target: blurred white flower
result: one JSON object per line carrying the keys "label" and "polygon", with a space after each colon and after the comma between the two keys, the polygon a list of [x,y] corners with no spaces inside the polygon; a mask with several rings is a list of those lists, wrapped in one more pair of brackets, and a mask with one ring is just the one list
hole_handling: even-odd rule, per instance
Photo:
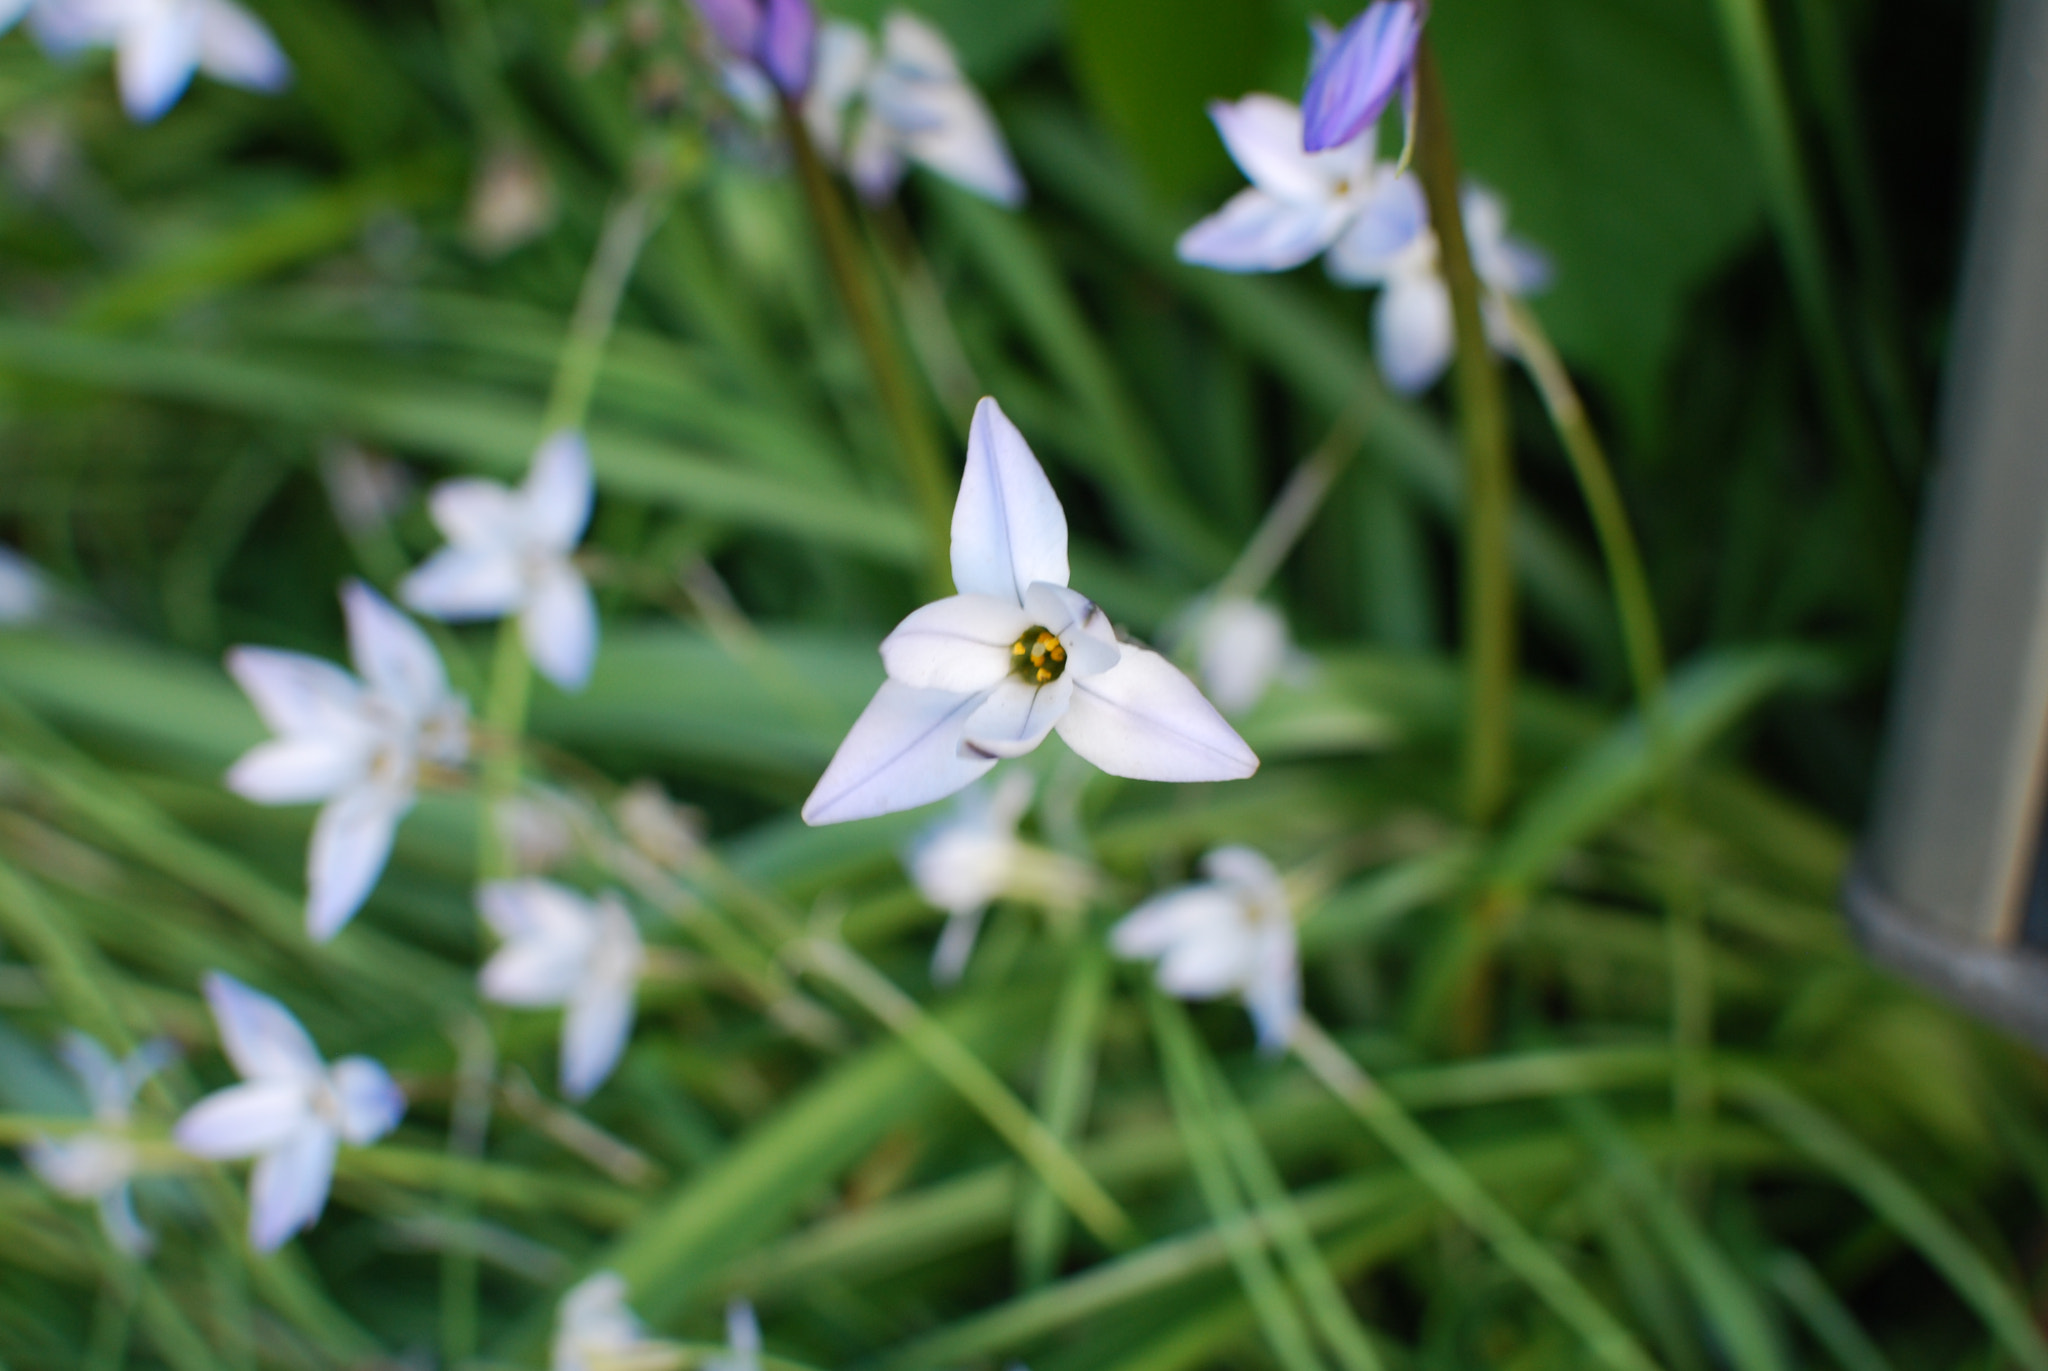
{"label": "blurred white flower", "polygon": [[550,1371],[667,1371],[685,1364],[682,1350],[648,1337],[642,1324],[626,1303],[627,1287],[623,1278],[610,1271],[599,1271],[570,1289],[559,1304],[550,1358]]}
{"label": "blurred white flower", "polygon": [[477,895],[481,916],[504,942],[479,973],[483,997],[498,1003],[526,1008],[565,1006],[560,1068],[562,1093],[572,1100],[586,1099],[614,1068],[631,1031],[637,985],[644,963],[644,948],[637,928],[622,902],[612,893],[591,901],[559,885],[536,879],[488,883]]}
{"label": "blurred white flower", "polygon": [[1068,587],[1067,527],[1059,500],[1025,441],[991,398],[976,409],[951,535],[953,577],[959,593],[912,612],[880,645],[888,677],[841,745],[801,811],[807,824],[835,823],[913,808],[951,795],[985,774],[999,758],[1020,756],[1037,747],[1055,727],[1072,750],[1111,775],[1159,781],[1211,781],[1248,777],[1259,760],[1192,683],[1158,653],[1118,639],[1100,608]]}
{"label": "blurred white flower", "polygon": [[1300,1014],[1300,975],[1293,913],[1280,875],[1263,855],[1243,845],[1212,850],[1200,864],[1207,880],[1167,891],[1141,904],[1111,930],[1111,945],[1119,957],[1156,960],[1155,979],[1162,990],[1181,999],[1204,1000],[1235,992],[1241,995],[1256,1027],[1261,1047],[1269,1053],[1283,1050],[1291,1040]]}
{"label": "blurred white flower", "polygon": [[281,91],[291,79],[291,65],[264,24],[231,0],[0,0],[0,32],[26,14],[41,45],[59,55],[92,47],[113,47],[116,51],[116,75],[123,106],[133,120],[147,124],[162,116],[180,97],[199,70],[226,83],[265,93]]}
{"label": "blurred white flower", "polygon": [[575,853],[577,844],[574,816],[565,801],[549,792],[541,791],[513,796],[499,804],[492,815],[500,842],[521,873],[541,873],[557,867]]}
{"label": "blurred white flower", "polygon": [[597,646],[597,616],[589,587],[571,557],[589,521],[594,494],[591,460],[582,434],[568,430],[549,437],[538,450],[526,480],[516,491],[488,479],[468,478],[441,483],[430,495],[430,513],[449,543],[413,572],[401,587],[401,598],[414,610],[442,620],[465,621],[519,615],[522,638],[536,670],[564,689],[579,689],[588,681]]}
{"label": "blurred white flower", "polygon": [[704,827],[702,814],[672,801],[658,781],[644,777],[626,788],[614,807],[614,816],[621,832],[638,852],[673,872],[688,866],[704,849]]}
{"label": "blurred white flower", "polygon": [[727,1304],[726,1315],[728,1353],[706,1363],[706,1371],[760,1371],[763,1341],[757,1317],[751,1303],[743,1299],[733,1299]]}
{"label": "blurred white flower", "polygon": [[[1439,248],[1419,185],[1405,176],[1390,185],[1381,212],[1346,235],[1331,250],[1327,264],[1332,277],[1348,284],[1382,286],[1374,311],[1375,353],[1390,386],[1411,394],[1431,386],[1449,364],[1456,345],[1450,294],[1439,268]],[[1542,290],[1550,278],[1549,262],[1537,249],[1507,233],[1505,203],[1489,189],[1467,184],[1461,195],[1462,216],[1475,271],[1487,294],[1482,303],[1487,334],[1496,350],[1512,353],[1512,333],[1496,298],[1517,297]]]}
{"label": "blurred white flower", "polygon": [[250,1179],[250,1243],[259,1251],[271,1251],[317,1220],[324,1208],[339,1144],[368,1145],[394,1129],[405,1110],[404,1096],[381,1064],[362,1056],[345,1057],[329,1067],[293,1015],[277,1002],[221,972],[209,972],[203,983],[224,1052],[244,1081],[209,1095],[188,1110],[174,1128],[175,1142],[187,1152],[206,1159],[258,1158]]}
{"label": "blurred white flower", "polygon": [[1285,617],[1269,604],[1245,597],[1229,595],[1200,610],[1191,633],[1199,675],[1209,697],[1227,714],[1238,714],[1255,706],[1276,679],[1297,672],[1306,665],[1306,658],[1292,647]]}
{"label": "blurred white flower", "polygon": [[953,49],[942,33],[928,23],[899,8],[884,18],[879,55],[864,29],[844,21],[828,21],[820,32],[814,81],[804,107],[805,122],[823,155],[845,165],[857,189],[869,200],[884,200],[897,189],[909,161],[918,163],[995,203],[1015,207],[1025,198],[1025,187],[1000,131],[982,98],[963,76]]}
{"label": "blurred white flower", "polygon": [[467,703],[450,692],[440,660],[425,634],[367,586],[351,580],[341,591],[353,660],[360,679],[325,661],[299,653],[249,647],[232,648],[226,660],[230,671],[277,737],[248,751],[229,772],[226,783],[235,792],[258,803],[274,805],[327,801],[314,827],[308,858],[308,933],[321,942],[333,936],[360,908],[388,859],[397,822],[411,806],[422,764],[459,765],[468,755]]}
{"label": "blurred white flower", "polygon": [[934,982],[945,986],[957,981],[965,968],[989,905],[1001,897],[1026,900],[1065,910],[1084,904],[1095,884],[1092,872],[1084,864],[1017,839],[1016,828],[1032,801],[1033,783],[1028,773],[1012,772],[991,790],[977,785],[962,794],[952,814],[925,829],[906,852],[905,862],[917,891],[927,902],[947,913],[948,919],[935,948],[930,973]]}
{"label": "blurred white flower", "polygon": [[1212,102],[1209,112],[1229,152],[1252,184],[1229,201],[1223,209],[1184,232],[1176,249],[1182,261],[1232,272],[1280,272],[1301,265],[1350,235],[1375,242],[1390,233],[1380,220],[1403,207],[1394,188],[1409,183],[1391,165],[1376,161],[1371,138],[1361,138],[1324,152],[1303,151],[1303,117],[1297,105],[1268,94],[1252,94],[1236,102]]}
{"label": "blurred white flower", "polygon": [[169,1044],[159,1041],[148,1043],[117,1063],[96,1040],[73,1030],[62,1038],[57,1052],[84,1089],[97,1127],[58,1139],[38,1138],[24,1150],[25,1161],[43,1182],[66,1197],[96,1202],[105,1235],[116,1248],[133,1257],[147,1256],[154,1243],[133,1212],[130,1182],[139,1169],[138,1153],[128,1135],[133,1100],[138,1090],[172,1055]]}
{"label": "blurred white flower", "polygon": [[330,445],[321,455],[320,472],[337,521],[347,533],[360,536],[381,531],[403,510],[412,493],[413,481],[405,466],[390,458],[367,450],[353,442],[341,441]]}
{"label": "blurred white flower", "polygon": [[26,624],[39,618],[46,605],[47,593],[41,572],[32,564],[6,547],[0,545],[0,625]]}

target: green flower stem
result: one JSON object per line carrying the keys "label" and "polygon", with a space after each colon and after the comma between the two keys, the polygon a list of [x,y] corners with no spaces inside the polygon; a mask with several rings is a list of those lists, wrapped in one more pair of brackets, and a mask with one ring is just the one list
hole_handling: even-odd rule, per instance
{"label": "green flower stem", "polygon": [[1217,600],[1256,597],[1272,579],[1358,451],[1378,390],[1367,390],[1341,413],[1326,436],[1293,471],[1261,522],[1215,590]]}
{"label": "green flower stem", "polygon": [[1379,1088],[1312,1019],[1301,1020],[1292,1047],[1302,1062],[1450,1211],[1485,1240],[1498,1258],[1524,1281],[1580,1337],[1599,1363],[1619,1371],[1656,1371],[1657,1365],[1637,1339],[1505,1208],[1391,1096]]}
{"label": "green flower stem", "polygon": [[[1093,1094],[1099,1039],[1109,994],[1111,970],[1107,949],[1099,940],[1085,939],[1067,951],[1071,960],[1054,1014],[1038,1095],[1039,1108],[1049,1132],[1064,1144],[1071,1144],[1079,1133]],[[1029,1184],[1017,1204],[1016,1241],[1020,1288],[1028,1291],[1048,1286],[1055,1276],[1068,1235],[1067,1211],[1053,1192],[1042,1184]]]}
{"label": "green flower stem", "polygon": [[1512,776],[1511,704],[1516,666],[1516,621],[1510,539],[1514,483],[1502,372],[1485,334],[1479,280],[1471,260],[1460,204],[1460,169],[1438,66],[1426,39],[1416,56],[1416,166],[1438,242],[1440,266],[1451,297],[1456,339],[1454,382],[1465,467],[1465,623],[1467,690],[1465,805],[1467,820],[1484,827],[1496,819],[1506,800]]}
{"label": "green flower stem", "polygon": [[[476,1217],[478,1198],[474,1169],[453,1170],[443,1192],[450,1233],[441,1264],[442,1300],[440,1335],[443,1363],[453,1368],[474,1356],[477,1346],[478,1255],[469,1233]],[[480,1161],[487,1142],[496,1069],[496,1048],[484,1020],[470,1015],[458,1021],[454,1029],[458,1060],[456,1084],[446,1151],[451,1160]]]}
{"label": "green flower stem", "polygon": [[894,435],[905,479],[928,535],[929,579],[940,595],[952,592],[950,565],[951,479],[869,263],[862,260],[862,250],[842,196],[811,140],[799,107],[785,100],[783,125],[793,151],[799,178],[831,276],[866,361],[881,404]]}
{"label": "green flower stem", "polygon": [[1122,1250],[1137,1241],[1137,1231],[1128,1216],[1052,1131],[1023,1104],[983,1062],[916,1003],[843,943],[813,936],[789,946],[787,955],[852,998],[896,1036],[982,1115],[1085,1227],[1111,1250]]}

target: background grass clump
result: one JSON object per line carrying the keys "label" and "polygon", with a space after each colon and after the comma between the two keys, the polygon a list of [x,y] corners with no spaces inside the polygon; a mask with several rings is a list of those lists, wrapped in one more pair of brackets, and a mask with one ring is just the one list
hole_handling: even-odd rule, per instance
{"label": "background grass clump", "polygon": [[[1657,729],[1637,722],[1593,528],[1536,390],[1510,375],[1521,653],[1510,802],[1495,823],[1469,824],[1461,797],[1460,461],[1448,394],[1401,401],[1376,383],[1365,298],[1311,272],[1236,278],[1177,263],[1174,237],[1241,184],[1204,117],[1205,100],[1300,89],[1310,10],[1295,0],[922,2],[990,100],[1032,193],[1012,214],[927,175],[853,222],[952,472],[976,398],[995,394],[1043,458],[1073,524],[1075,579],[1135,636],[1164,642],[1232,563],[1305,453],[1356,449],[1270,590],[1310,659],[1240,720],[1265,766],[1228,787],[1121,784],[1042,748],[1032,839],[1099,870],[1085,908],[997,904],[961,985],[936,990],[925,971],[941,918],[909,885],[901,856],[930,813],[807,830],[795,811],[881,675],[874,644],[926,594],[927,542],[898,446],[778,135],[734,113],[677,3],[260,1],[296,75],[275,99],[202,80],[158,123],[124,118],[103,55],[53,61],[22,32],[0,39],[0,536],[50,577],[42,623],[0,632],[0,1137],[23,1146],[83,1108],[50,1051],[64,1028],[184,1049],[138,1108],[151,1258],[134,1262],[22,1165],[0,1162],[0,1367],[544,1366],[555,1303],[590,1271],[619,1271],[653,1330],[708,1358],[729,1298],[754,1302],[775,1360],[886,1371],[1027,1363],[1038,1371],[1199,1367],[2048,1367],[2040,1324],[2048,1087],[2036,1058],[1863,963],[1833,907],[1873,764],[1945,342],[1991,6],[1963,5],[1936,27],[1901,2],[1440,0],[1429,20],[1463,157],[1556,263],[1554,287],[1535,301],[1612,452],[1673,667]],[[476,788],[429,792],[362,916],[328,946],[301,932],[308,808],[256,809],[220,781],[264,730],[219,663],[240,642],[345,658],[335,586],[353,575],[387,591],[439,543],[423,493],[452,472],[516,479],[547,426],[593,253],[628,205],[645,231],[587,396],[600,498],[584,555],[605,619],[590,688],[533,687],[522,786],[572,837],[551,870],[582,889],[624,884],[651,946],[635,1035],[617,1074],[581,1108],[555,1094],[556,1020],[480,1002]],[[370,1053],[400,1077],[410,1110],[381,1144],[343,1153],[326,1217],[275,1257],[247,1250],[241,1174],[183,1160],[167,1140],[176,1113],[227,1078],[198,986],[216,968],[285,1000],[328,1054]],[[1260,1056],[1239,1007],[1166,1002],[1104,948],[1111,921],[1225,842],[1256,846],[1291,876],[1314,1037],[1297,1057]],[[434,628],[456,688],[489,707],[491,630]],[[619,805],[651,781],[686,806],[667,848],[635,849]]]}

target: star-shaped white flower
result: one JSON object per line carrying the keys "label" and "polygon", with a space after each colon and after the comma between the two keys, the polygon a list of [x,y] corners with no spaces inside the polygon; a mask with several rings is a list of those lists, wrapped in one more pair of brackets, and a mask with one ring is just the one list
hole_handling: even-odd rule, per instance
{"label": "star-shaped white flower", "polygon": [[47,597],[42,575],[33,564],[4,546],[0,546],[0,625],[29,624],[42,615]]}
{"label": "star-shaped white flower", "polygon": [[1304,264],[1351,232],[1375,238],[1387,235],[1378,219],[1401,206],[1388,204],[1389,192],[1403,181],[1392,165],[1376,161],[1370,139],[1362,138],[1322,153],[1303,151],[1303,118],[1298,106],[1269,94],[1252,94],[1236,102],[1213,102],[1209,112],[1228,150],[1252,184],[1229,201],[1222,210],[1191,227],[1180,239],[1176,250],[1183,261],[1233,272],[1282,272]]}
{"label": "star-shaped white flower", "polygon": [[488,884],[477,895],[483,918],[504,943],[479,972],[484,998],[520,1008],[565,1006],[560,1065],[561,1089],[570,1100],[586,1099],[613,1069],[631,1032],[637,985],[644,963],[644,946],[631,916],[617,896],[608,893],[593,901],[552,882],[532,878]]}
{"label": "star-shaped white flower", "polygon": [[300,653],[250,647],[231,649],[226,665],[277,737],[250,750],[229,771],[226,784],[240,796],[268,805],[327,802],[315,824],[308,857],[308,933],[321,942],[333,936],[358,910],[386,864],[398,821],[411,806],[422,764],[459,765],[469,750],[466,703],[450,692],[440,659],[422,631],[368,587],[352,580],[341,591],[352,655],[360,679],[327,662]]}
{"label": "star-shaped white flower", "polygon": [[1015,830],[1031,803],[1034,785],[1029,774],[1014,770],[991,789],[979,785],[962,793],[952,813],[921,832],[903,858],[914,885],[925,900],[949,916],[934,951],[930,976],[940,986],[955,983],[964,970],[989,905],[1001,897],[1031,901],[1066,910],[1084,904],[1095,885],[1094,874],[1086,865],[1019,839]]}
{"label": "star-shaped white flower", "polygon": [[430,513],[449,543],[406,579],[400,597],[417,612],[448,621],[471,621],[517,614],[527,654],[540,673],[566,690],[580,689],[588,680],[597,647],[597,615],[588,585],[571,558],[589,521],[594,494],[590,456],[582,434],[567,430],[549,437],[537,452],[526,480],[516,491],[484,478],[467,478],[441,483],[430,495]]}
{"label": "star-shaped white flower", "polygon": [[[928,23],[899,8],[884,18],[879,55],[864,29],[844,21],[830,21],[820,31],[814,80],[804,107],[805,120],[818,147],[830,159],[843,160],[857,189],[869,200],[884,200],[895,191],[909,162],[916,162],[995,203],[1013,207],[1024,201],[1025,187],[1000,131],[982,98],[963,76],[954,51],[944,35]],[[856,101],[860,103],[850,138],[846,122]]]}
{"label": "star-shaped white flower", "polygon": [[39,42],[49,51],[62,54],[90,47],[112,46],[116,51],[116,73],[123,106],[133,120],[147,124],[162,116],[182,95],[196,72],[202,71],[221,82],[272,94],[290,83],[291,65],[266,27],[248,11],[228,0],[0,0],[0,32],[27,13]]}
{"label": "star-shaped white flower", "polygon": [[[1415,393],[1433,384],[1449,364],[1456,345],[1450,292],[1440,272],[1438,244],[1419,185],[1405,176],[1390,183],[1375,215],[1358,223],[1332,247],[1327,262],[1331,277],[1347,284],[1382,286],[1374,311],[1375,353],[1389,384],[1402,393]],[[1469,183],[1461,194],[1462,216],[1475,271],[1488,295],[1482,302],[1485,327],[1494,348],[1512,353],[1512,335],[1498,303],[1499,296],[1518,297],[1541,290],[1549,282],[1550,266],[1539,250],[1507,233],[1505,204],[1496,193]]]}
{"label": "star-shaped white flower", "polygon": [[958,594],[915,610],[884,640],[880,650],[888,677],[841,745],[801,811],[807,824],[833,823],[913,808],[951,795],[985,774],[1000,759],[1030,752],[1055,728],[1076,753],[1112,775],[1158,781],[1214,781],[1249,777],[1259,760],[1189,679],[1154,651],[1118,640],[1106,617],[1090,600],[1068,588],[1067,526],[1058,498],[1023,438],[991,398],[976,409],[951,531],[951,564]]}
{"label": "star-shaped white flower", "polygon": [[1207,880],[1162,893],[1141,904],[1111,930],[1111,946],[1120,957],[1156,960],[1155,978],[1161,989],[1181,999],[1206,1000],[1234,992],[1240,994],[1253,1020],[1263,1050],[1277,1053],[1290,1042],[1300,1015],[1300,977],[1294,920],[1283,882],[1269,860],[1243,845],[1212,850],[1201,862]]}
{"label": "star-shaped white flower", "polygon": [[599,1271],[570,1289],[559,1304],[549,1363],[551,1371],[670,1371],[686,1361],[681,1349],[649,1337],[642,1323],[628,1306],[626,1281],[614,1272]]}
{"label": "star-shaped white flower", "polygon": [[351,1055],[328,1066],[294,1016],[276,1001],[219,972],[210,972],[203,986],[217,1026],[222,1048],[244,1082],[213,1093],[190,1108],[174,1127],[175,1142],[190,1154],[207,1159],[258,1158],[250,1180],[250,1243],[260,1251],[271,1251],[317,1220],[324,1208],[339,1144],[368,1145],[391,1131],[405,1112],[405,1098],[384,1068],[369,1058]]}
{"label": "star-shaped white flower", "polygon": [[1308,660],[1293,647],[1285,618],[1271,604],[1234,594],[1204,605],[1194,620],[1191,636],[1199,677],[1208,695],[1227,715],[1241,714],[1256,705],[1276,679],[1303,675]]}
{"label": "star-shaped white flower", "polygon": [[58,1054],[84,1089],[96,1126],[58,1139],[38,1138],[24,1150],[25,1161],[44,1183],[69,1198],[96,1202],[104,1232],[116,1248],[136,1258],[147,1255],[153,1246],[151,1234],[139,1223],[133,1208],[130,1182],[139,1169],[139,1156],[128,1134],[135,1093],[172,1055],[168,1043],[150,1042],[117,1063],[97,1041],[73,1030],[60,1041]]}

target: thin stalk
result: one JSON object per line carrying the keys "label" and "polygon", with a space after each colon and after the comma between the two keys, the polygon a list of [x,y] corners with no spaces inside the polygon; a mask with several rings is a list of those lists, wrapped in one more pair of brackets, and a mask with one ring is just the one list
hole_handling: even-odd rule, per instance
{"label": "thin stalk", "polygon": [[1833,439],[1866,485],[1867,516],[1882,548],[1902,555],[1907,534],[1904,506],[1895,470],[1886,465],[1843,339],[1824,240],[1784,80],[1776,41],[1762,0],[1715,0],[1725,47],[1765,179],[1767,208],[1787,266],[1800,325],[1816,371],[1824,418]]}
{"label": "thin stalk", "polygon": [[[1054,1014],[1037,1104],[1048,1128],[1062,1143],[1071,1144],[1079,1132],[1088,1107],[1095,1076],[1097,1040],[1102,1025],[1110,982],[1110,965],[1106,947],[1095,939],[1069,949],[1071,963]],[[1055,1195],[1043,1185],[1029,1182],[1018,1203],[1016,1243],[1020,1288],[1031,1291],[1049,1284],[1056,1273],[1068,1236],[1067,1214]]]}
{"label": "thin stalk", "polygon": [[[669,186],[656,179],[616,202],[609,210],[564,338],[541,426],[542,437],[583,427],[624,290],[647,239],[659,222]],[[530,697],[531,669],[515,618],[501,623],[488,691],[485,724],[502,745],[486,755],[482,771],[479,804],[479,880],[501,879],[512,874],[511,856],[499,839],[494,816],[519,787],[520,749]]]}
{"label": "thin stalk", "polygon": [[[457,1366],[474,1356],[477,1344],[478,1255],[470,1234],[478,1205],[474,1167],[452,1167],[443,1188],[444,1209],[449,1225],[449,1238],[441,1258],[441,1348],[444,1365]],[[483,1020],[470,1015],[456,1025],[457,1077],[446,1150],[453,1160],[480,1161],[487,1141],[496,1071],[496,1048]]]}
{"label": "thin stalk", "polygon": [[844,944],[823,938],[807,938],[789,947],[789,955],[854,999],[881,1024],[895,1034],[986,1120],[1086,1228],[1113,1251],[1134,1244],[1138,1234],[1130,1219],[1071,1152],[1007,1087],[986,1065],[903,992]]}
{"label": "thin stalk", "polygon": [[811,140],[800,108],[785,100],[783,125],[793,152],[798,175],[831,276],[866,361],[883,411],[893,431],[906,483],[929,536],[930,580],[940,593],[951,593],[950,550],[951,498],[948,471],[869,263],[865,260],[843,198]]}
{"label": "thin stalk", "polygon": [[1657,1364],[1635,1337],[1541,1243],[1387,1093],[1379,1088],[1314,1020],[1303,1017],[1291,1046],[1306,1067],[1458,1218],[1480,1235],[1505,1265],[1517,1274],[1583,1341],[1599,1363],[1620,1371],[1655,1371]]}
{"label": "thin stalk", "polygon": [[1465,467],[1464,622],[1467,687],[1465,806],[1468,821],[1486,827],[1497,817],[1506,800],[1512,773],[1511,705],[1516,667],[1516,611],[1510,540],[1514,485],[1506,402],[1500,367],[1485,334],[1480,283],[1471,259],[1460,203],[1461,173],[1439,71],[1431,46],[1425,39],[1416,56],[1416,166],[1438,242],[1440,268],[1450,293],[1456,339],[1454,384]]}
{"label": "thin stalk", "polygon": [[1215,590],[1215,599],[1254,598],[1265,588],[1314,518],[1329,493],[1357,453],[1376,391],[1362,392],[1360,398],[1342,412],[1326,436],[1293,471],[1256,530]]}

